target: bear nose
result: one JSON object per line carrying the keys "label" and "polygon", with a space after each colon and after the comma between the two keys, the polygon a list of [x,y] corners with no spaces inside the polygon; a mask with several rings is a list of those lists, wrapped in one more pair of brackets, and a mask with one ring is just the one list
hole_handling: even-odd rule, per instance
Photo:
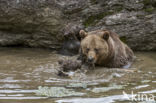
{"label": "bear nose", "polygon": [[88,57],[88,62],[93,62],[94,58],[92,57]]}

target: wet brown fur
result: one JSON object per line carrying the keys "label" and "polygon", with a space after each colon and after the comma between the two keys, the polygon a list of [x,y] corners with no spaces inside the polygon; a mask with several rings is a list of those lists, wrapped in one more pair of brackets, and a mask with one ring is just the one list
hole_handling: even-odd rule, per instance
{"label": "wet brown fur", "polygon": [[[133,61],[133,59],[134,55],[132,50],[125,44],[121,41],[116,33],[106,30],[95,30],[97,31],[92,31],[85,34],[85,35],[81,41],[81,55],[84,55],[86,58],[86,60],[88,56],[91,55],[93,56],[95,60],[95,64],[98,65],[102,65],[102,66],[114,68],[118,67],[122,67],[126,65],[127,65]],[[106,40],[100,36],[106,32],[109,33],[109,37],[108,40]],[[101,50],[101,52],[97,53],[93,50],[96,48],[100,48]],[[89,48],[89,52],[86,52],[86,48]],[[81,32],[80,34],[82,34]]]}

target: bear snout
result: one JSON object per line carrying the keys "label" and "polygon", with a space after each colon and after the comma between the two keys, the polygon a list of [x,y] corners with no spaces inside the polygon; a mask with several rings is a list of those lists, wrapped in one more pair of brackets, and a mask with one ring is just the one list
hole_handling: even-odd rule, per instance
{"label": "bear snout", "polygon": [[94,59],[93,57],[88,57],[88,62],[93,63]]}
{"label": "bear snout", "polygon": [[89,51],[87,57],[88,64],[89,63],[91,63],[92,64],[96,62],[96,53],[93,51]]}

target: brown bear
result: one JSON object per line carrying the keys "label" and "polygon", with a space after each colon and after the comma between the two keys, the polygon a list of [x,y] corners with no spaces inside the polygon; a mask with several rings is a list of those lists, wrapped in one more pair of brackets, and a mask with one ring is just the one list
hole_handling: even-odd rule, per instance
{"label": "brown bear", "polygon": [[80,51],[81,58],[82,62],[85,62],[89,64],[93,64],[102,66],[112,68],[128,68],[131,64],[134,58],[134,55],[132,50],[125,44],[120,40],[117,34],[108,30],[97,30],[89,32],[85,32],[84,30],[80,30],[79,34],[81,38]]}

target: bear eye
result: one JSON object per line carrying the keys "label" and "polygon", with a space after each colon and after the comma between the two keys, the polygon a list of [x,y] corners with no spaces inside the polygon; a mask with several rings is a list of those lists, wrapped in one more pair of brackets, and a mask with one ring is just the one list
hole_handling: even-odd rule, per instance
{"label": "bear eye", "polygon": [[96,48],[94,49],[96,53],[97,52],[100,50]]}

